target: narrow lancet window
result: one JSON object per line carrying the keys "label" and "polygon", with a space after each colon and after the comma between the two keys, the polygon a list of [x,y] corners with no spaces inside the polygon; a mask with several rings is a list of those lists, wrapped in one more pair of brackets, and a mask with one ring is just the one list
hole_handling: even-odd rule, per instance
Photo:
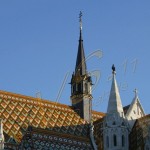
{"label": "narrow lancet window", "polygon": [[117,146],[117,136],[115,134],[113,137],[114,146]]}
{"label": "narrow lancet window", "polygon": [[107,135],[106,140],[106,145],[108,149],[109,147],[109,137]]}
{"label": "narrow lancet window", "polygon": [[85,92],[87,95],[88,91],[88,86],[86,82],[85,84]]}
{"label": "narrow lancet window", "polygon": [[122,136],[122,147],[126,146],[125,145],[125,138],[123,134]]}

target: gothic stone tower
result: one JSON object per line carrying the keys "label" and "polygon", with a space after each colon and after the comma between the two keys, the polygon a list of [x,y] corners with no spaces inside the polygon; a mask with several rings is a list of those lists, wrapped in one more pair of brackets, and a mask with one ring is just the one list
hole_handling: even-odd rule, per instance
{"label": "gothic stone tower", "polygon": [[103,132],[104,146],[104,150],[128,150],[129,145],[128,142],[128,125],[125,119],[125,118],[122,105],[120,96],[117,84],[115,77],[116,76],[115,69],[114,65],[113,64],[112,71],[113,69],[112,76],[112,82],[110,94],[108,106],[107,111],[107,113],[104,119]]}
{"label": "gothic stone tower", "polygon": [[91,76],[87,73],[87,69],[86,64],[84,51],[82,35],[82,22],[81,18],[82,14],[80,14],[80,34],[79,39],[78,52],[76,62],[75,71],[72,75],[71,84],[71,97],[72,105],[74,108],[82,118],[89,122],[90,122],[91,118],[91,113],[92,101],[91,103],[92,98],[91,91],[92,83]]}

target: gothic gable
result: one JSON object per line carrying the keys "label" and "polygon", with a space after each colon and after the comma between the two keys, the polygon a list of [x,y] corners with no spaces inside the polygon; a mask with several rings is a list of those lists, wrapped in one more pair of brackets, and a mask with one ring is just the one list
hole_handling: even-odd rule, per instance
{"label": "gothic gable", "polygon": [[129,123],[130,127],[131,128],[132,128],[134,124],[136,119],[143,117],[145,114],[141,104],[138,97],[137,97],[135,98],[134,98],[125,115]]}

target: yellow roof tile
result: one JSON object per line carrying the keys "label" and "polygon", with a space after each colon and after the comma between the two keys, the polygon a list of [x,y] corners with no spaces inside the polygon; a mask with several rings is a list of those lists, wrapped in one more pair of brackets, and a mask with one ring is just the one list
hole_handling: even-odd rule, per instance
{"label": "yellow roof tile", "polygon": [[[23,136],[26,132],[29,125],[35,128],[39,128],[61,133],[70,134],[82,137],[86,137],[88,134],[87,129],[88,131],[88,124],[89,123],[84,120],[75,112],[71,106],[66,105],[53,102],[46,100],[31,97],[4,91],[0,91],[0,118],[2,118],[4,123],[4,131],[8,136],[9,137],[14,137],[17,142],[20,142]],[[93,121],[95,121],[103,117],[104,113],[93,111],[92,113],[92,117]]]}

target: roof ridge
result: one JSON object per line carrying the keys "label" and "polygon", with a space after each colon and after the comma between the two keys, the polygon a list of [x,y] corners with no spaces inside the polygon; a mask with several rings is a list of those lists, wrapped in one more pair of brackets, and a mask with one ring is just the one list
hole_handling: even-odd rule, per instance
{"label": "roof ridge", "polygon": [[0,95],[3,94],[3,95],[7,95],[8,98],[8,95],[14,97],[23,99],[28,100],[28,99],[33,101],[42,102],[43,103],[44,102],[55,105],[67,107],[68,108],[69,108],[73,107],[65,104],[63,104],[56,102],[45,99],[33,97],[31,96],[27,96],[22,94],[14,93],[6,91],[0,90]]}
{"label": "roof ridge", "polygon": [[[10,92],[2,90],[0,90],[0,96],[2,95],[6,95],[3,97],[7,96],[8,98],[9,96],[17,98],[25,99],[26,101],[30,100],[35,101],[39,103],[42,102],[40,103],[54,104],[52,105],[62,106],[68,109],[70,109],[70,111],[73,110],[71,111],[77,113],[72,109],[73,107],[69,105],[56,102],[50,100],[37,98],[32,96],[28,96],[21,94]],[[92,115],[97,115],[102,114],[100,115],[105,115],[105,113],[94,110],[92,110]]]}

